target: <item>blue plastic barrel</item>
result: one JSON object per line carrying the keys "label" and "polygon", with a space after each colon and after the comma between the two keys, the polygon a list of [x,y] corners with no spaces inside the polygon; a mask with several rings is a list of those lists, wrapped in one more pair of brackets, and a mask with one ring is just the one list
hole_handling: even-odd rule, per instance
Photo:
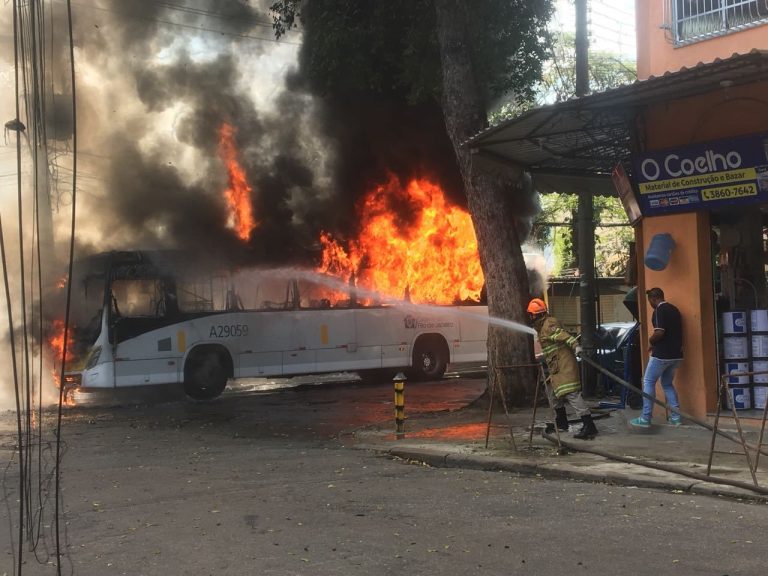
{"label": "blue plastic barrel", "polygon": [[672,250],[675,246],[675,242],[671,235],[666,232],[661,234],[657,234],[652,238],[646,253],[644,261],[646,266],[652,270],[659,271],[663,270],[667,267]]}

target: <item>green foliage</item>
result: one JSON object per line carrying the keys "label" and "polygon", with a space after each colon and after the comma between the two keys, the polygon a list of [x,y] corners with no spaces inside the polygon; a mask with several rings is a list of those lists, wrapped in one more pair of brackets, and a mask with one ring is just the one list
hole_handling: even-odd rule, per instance
{"label": "green foliage", "polygon": [[[573,233],[579,196],[570,194],[546,194],[541,201],[542,210],[537,217],[532,232],[533,240],[543,249],[547,246],[552,250],[554,261],[553,275],[568,275],[577,265]],[[498,108],[492,115],[492,123],[497,123],[520,114],[537,105],[567,100],[575,96],[575,36],[571,33],[554,35],[548,59],[544,64],[542,79],[536,86],[537,94],[534,101],[524,103],[509,101]],[[628,261],[628,244],[635,237],[631,226],[617,227],[599,227],[600,223],[629,223],[618,198],[594,197],[594,215],[597,225],[595,236],[595,264],[596,274],[602,276],[620,276],[624,274]],[[589,57],[590,87],[592,91],[601,91],[636,81],[635,63],[622,61],[609,52],[591,51]],[[546,226],[541,223],[566,223],[560,226]]]}
{"label": "green foliage", "polygon": [[[522,103],[513,100],[505,102],[492,113],[492,124],[517,116],[533,106],[565,101],[574,97],[576,86],[576,67],[575,36],[572,32],[552,35],[551,49],[543,66],[542,77],[535,87],[536,95],[533,101]],[[590,50],[588,60],[590,92],[599,92],[635,81],[637,77],[635,62],[622,60],[611,52]]]}
{"label": "green foliage", "polygon": [[[551,56],[545,65],[540,90],[545,102],[557,102],[570,99],[575,95],[576,79],[576,61],[575,36],[572,32],[555,35]],[[631,82],[637,79],[635,62],[621,61],[615,54],[603,51],[590,50],[588,58],[589,84],[591,92],[599,92]]]}
{"label": "green foliage", "polygon": [[[535,220],[532,233],[535,241],[542,249],[548,245],[552,251],[554,262],[552,274],[556,276],[570,274],[577,264],[573,234],[573,229],[576,225],[578,201],[578,196],[570,194],[547,194],[541,200],[542,210]],[[634,239],[634,232],[629,224],[619,198],[596,196],[594,200],[594,218],[596,223],[595,242],[595,265],[596,275],[616,277],[624,275],[629,258],[628,243]],[[606,224],[628,224],[625,226],[603,226]]]}
{"label": "green foliage", "polygon": [[[598,224],[595,236],[595,263],[597,276],[616,277],[625,275],[629,259],[629,243],[634,240],[634,230],[629,224],[626,214],[620,200],[613,197],[595,197],[595,219]],[[600,227],[599,225],[608,223],[616,223],[627,224],[626,226]]]}
{"label": "green foliage", "polygon": [[294,0],[279,0],[270,5],[270,10],[273,15],[273,27],[276,38],[280,38],[289,31],[298,25],[297,21],[300,17],[301,2]]}
{"label": "green foliage", "polygon": [[[393,0],[381,1],[339,0],[279,0],[271,5],[276,36],[280,37],[301,23],[303,38],[300,61],[303,72],[308,76],[311,92],[324,95],[358,93],[389,95],[401,95],[412,103],[440,97],[442,84],[439,47],[437,38],[434,0]],[[485,0],[481,2],[468,1],[468,25],[473,43],[469,48],[479,87],[483,87],[487,102],[502,94],[510,94],[514,102],[532,98],[532,86],[541,76],[541,63],[547,55],[549,38],[546,26],[553,11],[553,0]]]}

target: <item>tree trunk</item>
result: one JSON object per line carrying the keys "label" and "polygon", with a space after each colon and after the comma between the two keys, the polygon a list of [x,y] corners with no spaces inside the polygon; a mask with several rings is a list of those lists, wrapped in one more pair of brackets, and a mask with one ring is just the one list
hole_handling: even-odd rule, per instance
{"label": "tree trunk", "polygon": [[[490,317],[508,319],[526,325],[529,290],[527,271],[521,248],[522,238],[520,232],[524,228],[513,212],[513,194],[523,194],[523,167],[489,171],[474,167],[470,151],[461,145],[487,126],[487,116],[474,75],[466,25],[467,6],[465,0],[435,0],[443,79],[443,111],[447,129],[456,153],[478,242],[480,258],[485,277]],[[500,384],[510,405],[528,405],[537,372],[528,366],[533,362],[532,339],[530,334],[490,325],[488,337],[488,353],[489,385]]]}

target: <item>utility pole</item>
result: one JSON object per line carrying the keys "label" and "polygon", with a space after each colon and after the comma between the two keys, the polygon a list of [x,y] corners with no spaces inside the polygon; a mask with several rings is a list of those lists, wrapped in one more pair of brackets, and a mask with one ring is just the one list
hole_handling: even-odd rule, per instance
{"label": "utility pole", "polygon": [[[23,270],[26,266],[24,258],[40,258],[39,269],[44,290],[51,288],[54,280],[62,275],[55,270],[55,244],[51,198],[52,185],[50,173],[50,161],[45,113],[46,105],[55,106],[53,101],[46,101],[46,68],[44,45],[43,41],[45,35],[40,14],[40,1],[31,1],[24,6],[14,8],[17,12],[18,24],[28,36],[26,40],[14,37],[20,48],[28,51],[27,57],[17,64],[20,74],[26,79],[23,97],[19,93],[16,98],[22,98],[26,125],[19,116],[5,123],[6,129],[17,132],[17,138],[24,138],[28,146],[32,168],[31,182],[32,190],[32,208],[23,207],[35,215],[35,241],[39,243],[39,250],[37,254],[32,251],[24,252],[26,237],[19,240]],[[31,261],[30,266],[34,269],[38,268],[38,263]],[[27,187],[26,181],[23,187]]]}
{"label": "utility pole", "polygon": [[575,0],[576,20],[575,49],[576,53],[575,70],[575,96],[581,97],[589,93],[588,56],[588,27],[587,0]]}
{"label": "utility pole", "polygon": [[[582,352],[591,360],[596,361],[595,346],[596,318],[595,311],[595,302],[594,237],[595,230],[594,221],[593,195],[588,191],[580,191],[579,195],[578,210],[578,227],[579,233],[578,258],[580,277],[580,327]],[[575,44],[576,58],[575,73],[576,97],[582,97],[589,93],[588,44],[587,0],[575,0],[576,16],[576,29]],[[596,372],[591,366],[582,364],[583,390],[584,396],[594,396],[596,391]]]}

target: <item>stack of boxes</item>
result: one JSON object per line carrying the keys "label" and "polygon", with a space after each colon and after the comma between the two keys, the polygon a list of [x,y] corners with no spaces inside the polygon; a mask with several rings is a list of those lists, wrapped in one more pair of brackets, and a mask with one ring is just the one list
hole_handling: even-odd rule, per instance
{"label": "stack of boxes", "polygon": [[725,404],[729,408],[734,405],[737,410],[745,410],[753,408],[763,409],[768,395],[768,310],[725,311],[722,316],[722,372],[726,374],[727,390]]}

